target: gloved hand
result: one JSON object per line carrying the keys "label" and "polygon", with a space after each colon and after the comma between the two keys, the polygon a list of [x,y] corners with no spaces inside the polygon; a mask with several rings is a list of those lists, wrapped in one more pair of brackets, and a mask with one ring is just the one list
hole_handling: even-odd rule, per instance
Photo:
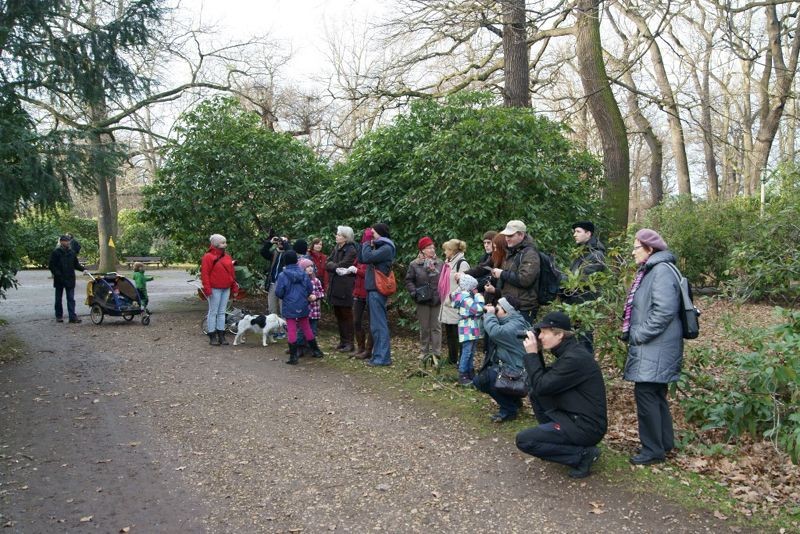
{"label": "gloved hand", "polygon": [[335,271],[337,275],[342,276],[346,275],[348,271],[344,268],[340,267],[335,269]]}
{"label": "gloved hand", "polygon": [[347,268],[346,271],[352,274],[356,274],[357,272],[357,267],[353,265]]}

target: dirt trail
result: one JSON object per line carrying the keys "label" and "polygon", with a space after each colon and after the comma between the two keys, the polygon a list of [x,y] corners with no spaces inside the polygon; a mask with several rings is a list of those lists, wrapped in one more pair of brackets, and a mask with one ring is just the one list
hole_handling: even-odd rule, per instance
{"label": "dirt trail", "polygon": [[477,532],[726,532],[731,527],[708,514],[687,514],[682,508],[645,493],[621,489],[601,475],[571,482],[561,468],[523,456],[505,436],[477,438],[460,422],[435,415],[430,408],[397,392],[384,392],[345,373],[304,358],[296,368],[284,365],[283,344],[262,348],[253,342],[240,347],[210,347],[197,330],[203,308],[195,305],[191,310],[156,313],[150,327],[115,320],[105,324],[58,325],[50,319],[14,321],[0,330],[0,339],[13,334],[27,343],[27,354],[15,362],[0,365],[0,466],[0,512],[9,532],[117,532],[129,526],[131,532]]}

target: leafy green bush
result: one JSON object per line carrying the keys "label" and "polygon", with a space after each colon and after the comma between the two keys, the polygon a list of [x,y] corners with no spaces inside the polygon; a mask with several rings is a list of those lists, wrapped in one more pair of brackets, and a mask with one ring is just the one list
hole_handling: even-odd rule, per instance
{"label": "leafy green bush", "polygon": [[140,212],[136,210],[122,210],[119,214],[118,218],[119,230],[120,235],[117,244],[118,253],[120,257],[131,256],[146,256],[151,255],[155,232],[154,228],[143,221]]}
{"label": "leafy green bush", "polygon": [[648,212],[644,226],[656,229],[666,240],[670,248],[679,259],[679,267],[692,284],[703,286],[716,286],[730,278],[728,260],[731,249],[756,225],[758,214],[757,199],[741,198],[711,202],[689,198],[684,195],[668,200]]}
{"label": "leafy green bush", "polygon": [[[776,313],[783,319],[783,323],[770,328],[741,332],[726,326],[728,335],[737,337],[748,352],[703,351],[686,358],[683,377],[679,386],[690,395],[681,400],[688,419],[702,426],[703,430],[722,429],[730,438],[744,434],[771,439],[777,446],[789,453],[795,465],[800,459],[800,311],[776,308]],[[708,372],[713,365],[715,373]]]}
{"label": "leafy green bush", "polygon": [[305,205],[303,224],[308,233],[331,235],[337,224],[346,224],[358,230],[379,221],[387,222],[398,247],[398,262],[406,264],[417,255],[416,244],[421,235],[429,235],[438,244],[456,237],[468,243],[467,256],[473,260],[481,254],[481,239],[484,231],[502,229],[510,218],[526,221],[530,233],[543,250],[563,251],[572,248],[570,224],[580,218],[591,218],[602,228],[604,224],[600,196],[602,170],[599,162],[587,152],[580,150],[565,137],[562,125],[535,114],[533,110],[495,106],[487,94],[460,94],[442,102],[426,99],[413,102],[409,113],[398,117],[394,123],[367,134],[359,140],[347,160],[335,168],[333,183]]}
{"label": "leafy green bush", "polygon": [[81,244],[80,256],[86,258],[91,262],[97,260],[99,249],[97,239],[97,222],[91,219],[83,219],[70,214],[66,206],[46,213],[31,212],[18,219],[15,223],[14,231],[18,257],[23,258],[25,262],[37,267],[47,267],[51,253],[58,244],[59,236],[65,233],[71,233]]}
{"label": "leafy green bush", "polygon": [[739,242],[732,247],[728,261],[730,279],[727,288],[731,294],[739,298],[752,299],[766,299],[796,305],[800,296],[800,249],[797,242],[800,217],[800,169],[795,164],[781,168],[775,175],[776,179],[769,196],[764,215],[740,236]]}

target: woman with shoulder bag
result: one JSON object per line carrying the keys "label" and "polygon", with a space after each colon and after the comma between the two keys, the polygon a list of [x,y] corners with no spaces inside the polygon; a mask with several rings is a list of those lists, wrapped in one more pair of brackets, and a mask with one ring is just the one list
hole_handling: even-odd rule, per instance
{"label": "woman with shoulder bag", "polygon": [[438,360],[441,353],[441,346],[442,332],[439,317],[441,302],[438,292],[439,277],[444,263],[436,257],[436,251],[434,241],[429,237],[425,236],[418,241],[419,256],[409,264],[405,279],[406,288],[416,303],[416,312],[420,330],[420,359],[425,359],[430,354]]}
{"label": "woman with shoulder bag", "polygon": [[438,291],[442,304],[439,313],[439,321],[444,324],[448,348],[448,362],[455,364],[459,361],[460,353],[460,347],[458,339],[458,326],[459,318],[458,311],[452,307],[450,295],[457,289],[458,285],[456,274],[467,271],[470,267],[464,256],[467,246],[465,242],[457,239],[452,239],[441,245],[445,255],[445,260],[439,280]]}

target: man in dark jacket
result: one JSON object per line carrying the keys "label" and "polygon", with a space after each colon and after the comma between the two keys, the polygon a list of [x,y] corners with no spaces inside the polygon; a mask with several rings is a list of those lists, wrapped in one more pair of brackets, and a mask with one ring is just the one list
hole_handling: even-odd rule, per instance
{"label": "man in dark jacket", "polygon": [[[579,221],[572,225],[573,237],[578,248],[576,252],[575,257],[570,266],[571,273],[579,279],[582,284],[586,284],[591,274],[606,270],[605,255],[605,247],[595,235],[595,225],[590,221]],[[561,301],[568,304],[579,304],[596,299],[599,295],[598,291],[593,291],[587,286],[577,288],[561,289]],[[585,329],[577,335],[581,341],[585,344],[589,352],[593,353],[593,331]]]}
{"label": "man in dark jacket", "polygon": [[506,258],[501,268],[492,268],[492,276],[498,280],[500,295],[505,296],[513,296],[520,300],[520,314],[532,325],[538,311],[538,284],[540,268],[540,261],[538,252],[531,237],[526,233],[527,229],[525,224],[517,219],[507,222],[506,228],[500,233],[505,236],[508,247]]}
{"label": "man in dark jacket", "polygon": [[71,238],[67,235],[62,235],[59,240],[59,246],[54,249],[49,260],[49,269],[52,273],[55,292],[55,314],[57,322],[63,322],[63,315],[62,298],[65,291],[66,293],[68,315],[70,323],[78,323],[82,321],[76,316],[74,294],[76,283],[75,270],[84,271],[84,267],[79,263],[76,255],[71,246]]}
{"label": "man in dark jacket", "polygon": [[285,265],[285,254],[289,248],[289,241],[286,237],[273,236],[268,240],[263,242],[260,253],[267,262],[268,266],[265,279],[265,289],[268,294],[268,304],[267,313],[275,313],[281,316],[280,300],[275,293],[276,282]]}
{"label": "man in dark jacket", "polygon": [[[526,352],[525,363],[531,390],[531,399],[540,426],[522,431],[516,435],[516,445],[522,451],[542,459],[574,467],[568,474],[574,479],[589,476],[592,463],[600,456],[600,450],[595,446],[601,441],[607,430],[606,394],[602,373],[594,358],[574,336],[569,318],[563,312],[553,312],[545,316],[543,321],[534,326],[534,330],[540,333],[529,332],[524,344]],[[545,366],[539,350],[540,345],[554,354],[556,359],[552,366]]]}

